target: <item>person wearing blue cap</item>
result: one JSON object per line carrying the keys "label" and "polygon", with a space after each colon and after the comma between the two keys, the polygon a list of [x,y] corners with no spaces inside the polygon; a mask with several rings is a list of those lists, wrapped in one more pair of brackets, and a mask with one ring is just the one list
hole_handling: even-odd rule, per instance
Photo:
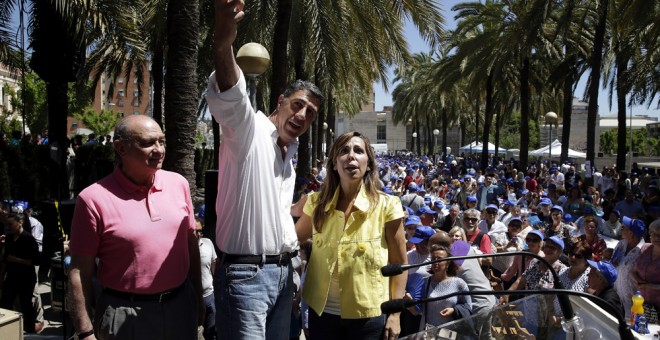
{"label": "person wearing blue cap", "polygon": [[[407,251],[411,250],[415,248],[415,244],[413,244],[410,240],[414,234],[417,226],[422,225],[420,217],[414,214],[415,213],[411,213],[405,218],[404,225],[405,233],[405,237],[407,241],[407,245],[406,247]],[[405,207],[409,210],[410,208]]]}
{"label": "person wearing blue cap", "polygon": [[[556,236],[563,240],[569,247],[572,245],[571,230],[570,226],[563,222],[563,209],[560,205],[556,205],[551,208],[551,224],[546,227],[545,233],[546,237]],[[567,262],[567,258],[562,256],[562,262]]]}
{"label": "person wearing blue cap", "polygon": [[612,264],[607,261],[599,261],[599,262],[588,260],[587,262],[592,268],[589,274],[589,285],[588,292],[608,302],[618,310],[623,316],[625,313],[621,301],[613,285],[617,279],[618,275],[616,268]]}
{"label": "person wearing blue cap", "polygon": [[[534,258],[530,256],[515,256],[511,265],[500,277],[505,284],[505,289],[508,289],[514,280],[520,277],[528,267],[531,262]],[[542,248],[544,236],[540,230],[533,229],[524,236],[524,245],[527,245],[526,251],[543,257],[544,255]]]}
{"label": "person wearing blue cap", "polygon": [[435,225],[435,221],[437,214],[438,213],[434,210],[425,205],[424,205],[417,211],[417,215],[419,215],[421,219],[423,225],[427,226],[432,227]]}
{"label": "person wearing blue cap", "polygon": [[[538,334],[540,338],[553,338],[547,335],[549,331],[547,322],[554,314],[554,310],[552,306],[553,297],[542,297],[537,299],[527,300],[522,305],[526,321],[526,327],[533,334]],[[528,267],[524,272],[511,286],[508,290],[514,290],[523,289],[527,290],[548,289],[554,289],[554,278],[550,269],[542,262],[537,259],[533,259]],[[564,244],[563,240],[556,236],[546,237],[543,246],[544,258],[557,273],[567,267],[559,259],[564,249]],[[509,302],[509,296],[501,296],[500,300],[500,304],[504,304]]]}
{"label": "person wearing blue cap", "polygon": [[[406,231],[413,230],[412,236],[408,239],[409,243],[413,244],[415,247],[407,252],[408,264],[418,264],[426,262],[430,260],[430,255],[428,245],[428,241],[435,232],[432,228],[421,224],[421,219],[417,216],[409,216],[406,220]],[[431,266],[422,266],[408,271],[408,277],[406,285],[406,293],[416,292],[420,293],[423,288],[423,279],[431,275],[428,272]],[[401,331],[400,336],[405,336],[418,332],[421,317],[413,314],[407,311],[401,313]]]}
{"label": "person wearing blue cap", "polygon": [[619,277],[615,284],[615,288],[623,304],[627,320],[630,316],[630,311],[632,304],[632,296],[638,288],[635,282],[629,278],[642,249],[645,243],[644,238],[646,230],[645,224],[640,219],[634,219],[624,216],[622,219],[623,224],[622,233],[622,240],[618,242],[614,250],[611,263],[616,267]]}

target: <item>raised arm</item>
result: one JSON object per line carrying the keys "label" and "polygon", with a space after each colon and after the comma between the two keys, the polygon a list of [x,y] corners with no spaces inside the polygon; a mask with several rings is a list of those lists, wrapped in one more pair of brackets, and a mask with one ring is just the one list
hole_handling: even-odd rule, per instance
{"label": "raised arm", "polygon": [[245,13],[243,12],[244,4],[244,0],[215,0],[215,58],[214,60],[216,72],[216,80],[219,90],[224,91],[232,87],[237,83],[241,72],[235,60],[233,53],[232,45],[236,38],[237,34],[237,23],[244,17]]}

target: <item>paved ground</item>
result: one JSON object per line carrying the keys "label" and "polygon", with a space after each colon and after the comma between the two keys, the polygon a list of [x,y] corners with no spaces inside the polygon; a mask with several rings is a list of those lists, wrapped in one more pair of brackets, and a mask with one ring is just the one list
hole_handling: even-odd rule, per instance
{"label": "paved ground", "polygon": [[[62,321],[63,319],[63,312],[54,310],[51,306],[51,289],[50,284],[39,284],[38,291],[41,297],[44,308],[44,327],[41,333],[37,335],[31,334],[24,336],[25,340],[49,339],[56,340],[54,339],[60,340],[65,338],[65,328]],[[66,334],[72,333],[71,326],[67,324]]]}

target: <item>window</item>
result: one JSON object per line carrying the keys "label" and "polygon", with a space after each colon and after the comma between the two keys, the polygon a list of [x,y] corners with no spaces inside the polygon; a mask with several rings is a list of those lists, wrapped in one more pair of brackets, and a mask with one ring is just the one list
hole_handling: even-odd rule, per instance
{"label": "window", "polygon": [[386,133],[386,125],[379,125],[381,124],[377,125],[377,133],[376,140],[377,138],[377,143],[386,143],[386,138],[387,140]]}
{"label": "window", "polygon": [[132,104],[134,107],[138,107],[140,106],[139,101],[139,100],[137,97],[132,100]]}
{"label": "window", "polygon": [[117,79],[117,82],[121,84],[125,83],[124,82],[124,78],[122,77],[121,77]]}
{"label": "window", "polygon": [[122,99],[118,100],[117,105],[117,106],[122,107],[124,106],[124,101],[125,100]]}
{"label": "window", "polygon": [[120,97],[124,97],[125,95],[124,89],[119,89],[118,92],[118,96]]}
{"label": "window", "polygon": [[134,90],[133,92],[133,96],[136,97],[140,96],[139,95],[139,91],[138,90]]}

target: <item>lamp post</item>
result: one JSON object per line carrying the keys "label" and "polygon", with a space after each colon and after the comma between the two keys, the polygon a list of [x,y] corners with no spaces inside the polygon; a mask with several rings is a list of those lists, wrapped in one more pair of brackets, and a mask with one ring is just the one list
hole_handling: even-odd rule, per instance
{"label": "lamp post", "polygon": [[437,139],[440,132],[439,129],[434,129],[433,132],[434,137],[435,141],[434,148],[433,153],[435,153],[435,146],[437,146]]}
{"label": "lamp post", "polygon": [[236,57],[236,61],[239,66],[248,80],[250,101],[254,110],[256,111],[256,78],[266,71],[270,62],[270,57],[268,52],[265,47],[257,43],[252,42],[244,45],[238,50]]}
{"label": "lamp post", "polygon": [[322,145],[322,158],[325,158],[326,148],[326,132],[328,128],[328,126],[327,122],[323,122],[322,129],[323,127]]}
{"label": "lamp post", "polygon": [[418,133],[414,132],[412,134],[413,141],[412,146],[412,150],[410,151],[414,153],[415,139],[417,138],[417,134]]}
{"label": "lamp post", "polygon": [[550,164],[552,164],[552,124],[556,122],[558,117],[556,113],[551,111],[545,114],[545,121],[549,128],[549,148],[548,150],[549,154]]}

